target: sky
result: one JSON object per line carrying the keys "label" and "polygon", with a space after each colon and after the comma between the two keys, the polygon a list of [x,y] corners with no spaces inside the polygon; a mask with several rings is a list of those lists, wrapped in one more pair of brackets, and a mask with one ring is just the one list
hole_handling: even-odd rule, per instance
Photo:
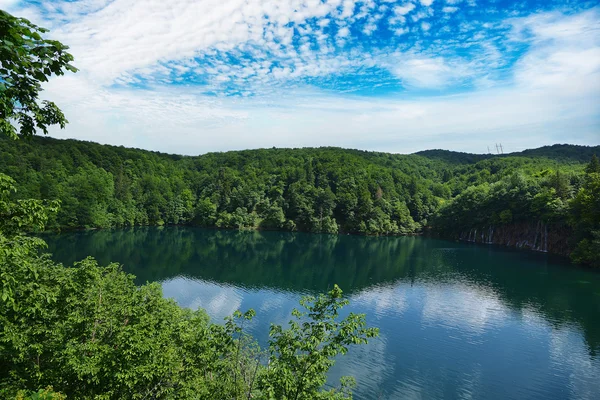
{"label": "sky", "polygon": [[247,148],[332,146],[401,153],[438,148],[478,153],[495,152],[495,143],[501,143],[506,153],[558,143],[600,145],[600,6],[597,1],[505,0],[175,0],[0,0],[0,8],[51,30],[47,36],[69,45],[79,72],[50,79],[41,98],[53,100],[62,108],[70,122],[64,130],[51,129],[52,136],[190,155]]}

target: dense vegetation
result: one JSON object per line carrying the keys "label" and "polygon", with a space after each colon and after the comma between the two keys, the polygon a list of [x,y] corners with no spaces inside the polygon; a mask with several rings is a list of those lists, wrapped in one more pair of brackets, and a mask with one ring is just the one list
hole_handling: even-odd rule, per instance
{"label": "dense vegetation", "polygon": [[412,233],[424,225],[438,206],[437,196],[448,197],[442,186],[433,182],[434,169],[428,167],[428,159],[416,157],[397,169],[385,166],[385,155],[377,156],[363,152],[334,149],[299,149],[293,151],[278,149],[211,154],[200,157],[181,157],[74,141],[62,141],[36,138],[31,142],[2,140],[0,169],[22,183],[18,190],[23,197],[60,199],[62,206],[57,218],[50,222],[50,227],[70,228],[193,223],[198,225],[228,228],[296,229],[314,232],[357,232],[369,234]]}
{"label": "dense vegetation", "polygon": [[[63,198],[53,191],[64,185],[77,185],[63,216],[70,227],[87,221],[97,226],[109,226],[116,222],[102,205],[118,196],[111,173],[99,168],[74,164],[80,173],[77,181],[50,180],[38,197],[57,198],[51,201],[15,197],[14,179],[0,172],[0,394],[1,398],[61,399],[65,398],[98,399],[174,398],[219,399],[349,399],[352,380],[344,377],[339,388],[322,390],[335,355],[345,353],[350,345],[364,343],[378,331],[366,327],[364,315],[350,314],[341,320],[338,310],[347,303],[337,285],[325,295],[304,298],[301,302],[304,311],[295,310],[288,329],[271,325],[269,348],[262,353],[243,332],[243,323],[253,317],[254,311],[237,312],[223,325],[211,323],[203,311],[182,309],[171,300],[164,299],[159,284],[136,286],[131,275],[124,274],[116,264],[101,268],[94,259],[88,258],[70,268],[55,264],[43,250],[45,242],[26,233],[44,230]],[[11,139],[2,144],[20,144],[19,137],[31,137],[37,129],[45,132],[48,125],[65,126],[66,118],[53,102],[37,103],[41,85],[51,76],[77,70],[69,64],[72,57],[60,42],[41,39],[45,30],[0,10],[0,133]],[[179,188],[177,207],[169,213],[177,223],[188,205],[185,189]],[[160,213],[160,199],[148,197],[143,209]],[[119,209],[115,217],[131,217],[127,222],[161,222],[149,217],[139,219]],[[162,183],[151,178],[149,185]],[[60,167],[46,170],[60,173]],[[61,219],[52,217],[55,227]],[[127,194],[130,187],[122,182]]]}
{"label": "dense vegetation", "polygon": [[[597,204],[597,172],[583,170],[599,147],[559,145],[504,156],[474,155],[436,150],[413,155],[400,155],[333,148],[301,149],[267,149],[205,154],[194,158],[78,141],[34,137],[26,141],[0,140],[0,170],[19,181],[19,193],[22,198],[55,199],[60,201],[60,211],[47,223],[50,229],[122,227],[140,225],[187,224],[211,227],[243,229],[298,230],[313,232],[340,233],[346,232],[372,235],[411,234],[430,228],[449,238],[464,230],[528,221],[565,226],[572,238],[572,249],[585,240],[575,255],[576,261],[591,263],[597,241],[593,232],[598,231]],[[571,225],[576,228],[571,236]]]}
{"label": "dense vegetation", "polygon": [[440,208],[433,222],[433,227],[444,235],[449,235],[474,228],[484,229],[488,227],[505,225],[520,222],[539,222],[552,225],[555,229],[561,226],[565,231],[564,241],[569,241],[574,261],[600,267],[600,166],[597,158],[594,154],[582,174],[576,170],[560,167],[555,170],[543,169],[532,173],[521,169],[495,182],[483,182],[470,186],[446,204]]}
{"label": "dense vegetation", "polygon": [[[337,285],[325,295],[303,298],[301,311],[295,310],[288,328],[272,324],[268,349],[260,351],[242,329],[255,312],[237,312],[222,325],[211,323],[203,311],[183,309],[162,296],[159,284],[136,286],[133,276],[123,273],[117,264],[102,267],[90,257],[68,268],[52,262],[41,239],[27,235],[50,228],[102,228],[149,224],[156,225],[192,223],[205,226],[297,230],[332,233],[349,232],[375,235],[415,233],[430,225],[443,233],[469,226],[536,218],[572,225],[577,235],[576,260],[597,265],[600,236],[600,167],[593,157],[584,174],[582,161],[599,149],[560,146],[535,152],[534,157],[523,154],[510,157],[473,156],[437,151],[420,155],[405,156],[336,149],[273,149],[182,157],[74,141],[61,141],[31,137],[37,129],[46,132],[49,125],[65,126],[66,119],[55,103],[38,101],[42,81],[75,69],[70,63],[73,59],[62,43],[41,38],[45,30],[0,10],[0,195],[0,397],[68,398],[350,399],[351,378],[342,380],[339,387],[325,390],[326,374],[337,354],[344,354],[352,344],[364,344],[378,332],[366,327],[364,315],[349,314],[342,320],[338,311],[347,303]],[[546,157],[556,151],[561,157]]]}
{"label": "dense vegetation", "polygon": [[43,228],[49,212],[55,211],[55,204],[46,205],[37,200],[11,201],[8,197],[14,189],[12,179],[0,174],[0,274],[1,280],[0,325],[0,396],[13,397],[24,389],[30,390],[50,386],[71,398],[109,398],[302,399],[351,399],[351,379],[343,379],[339,388],[322,390],[328,370],[337,354],[346,352],[350,345],[363,343],[377,335],[376,329],[366,328],[364,315],[350,314],[341,320],[338,310],[347,303],[337,285],[326,295],[304,298],[301,303],[305,311],[294,311],[288,330],[276,324],[271,326],[269,349],[261,352],[243,332],[244,321],[251,319],[255,312],[237,313],[223,325],[211,323],[203,310],[182,309],[172,300],[164,299],[158,283],[136,287],[132,275],[124,274],[116,264],[101,268],[91,257],[68,268],[53,263],[48,255],[40,252],[45,244],[41,239],[24,235],[24,231]]}

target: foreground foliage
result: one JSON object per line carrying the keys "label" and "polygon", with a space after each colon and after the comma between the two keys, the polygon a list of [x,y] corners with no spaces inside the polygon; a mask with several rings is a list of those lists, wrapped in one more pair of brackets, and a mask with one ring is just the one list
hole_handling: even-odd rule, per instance
{"label": "foreground foliage", "polygon": [[125,399],[129,398],[282,399],[351,399],[350,380],[344,378],[339,389],[321,390],[336,354],[345,353],[350,345],[367,343],[367,339],[377,336],[377,329],[366,328],[364,315],[350,314],[341,320],[338,310],[348,303],[337,286],[326,295],[302,300],[304,312],[294,311],[295,321],[286,329],[278,325],[272,325],[269,352],[261,352],[243,331],[243,321],[253,318],[254,312],[237,313],[224,324],[212,324],[203,310],[182,309],[172,299],[164,299],[159,283],[135,286],[132,275],[125,274],[116,263],[102,268],[89,257],[69,268],[53,263],[48,255],[39,252],[45,245],[41,239],[24,235],[23,231],[42,228],[53,205],[47,206],[40,201],[12,202],[8,197],[14,188],[10,178],[0,175],[0,216],[11,223],[0,228],[0,279],[1,285],[0,322],[0,394],[4,397],[25,396],[28,390],[31,398],[61,398],[51,392],[37,388],[50,387],[70,398]]}
{"label": "foreground foliage", "polygon": [[67,52],[68,47],[55,40],[43,39],[41,35],[47,32],[45,28],[40,28],[24,18],[17,18],[0,9],[0,135],[4,134],[12,138],[16,138],[18,133],[22,136],[31,136],[38,130],[48,133],[47,129],[51,125],[58,125],[63,129],[67,121],[63,113],[53,102],[44,100],[40,103],[38,99],[42,82],[47,82],[52,75],[63,75],[66,71],[77,72],[76,68],[70,64],[73,60],[72,55]]}
{"label": "foreground foliage", "polygon": [[[255,312],[237,313],[222,325],[211,323],[204,312],[180,308],[173,300],[163,299],[160,284],[134,285],[134,276],[123,273],[117,264],[101,267],[90,257],[68,268],[55,264],[43,251],[45,242],[24,233],[44,230],[50,215],[59,210],[57,199],[64,203],[62,218],[50,220],[55,224],[104,226],[147,222],[162,223],[162,213],[166,212],[176,224],[192,217],[189,211],[195,204],[194,194],[183,185],[176,186],[177,198],[166,206],[162,200],[163,182],[150,175],[142,177],[142,211],[133,199],[140,194],[131,192],[131,177],[121,169],[120,182],[115,188],[112,174],[91,165],[75,165],[79,172],[66,183],[71,190],[66,198],[56,192],[60,178],[47,180],[46,191],[35,199],[14,199],[15,186],[13,179],[0,172],[0,396],[33,399],[89,398],[102,399],[188,398],[203,399],[351,399],[349,380],[343,380],[340,389],[321,391],[326,374],[337,353],[345,353],[350,344],[360,344],[377,335],[377,330],[366,328],[364,315],[351,314],[340,321],[338,311],[346,303],[338,286],[324,296],[302,300],[306,313],[293,312],[300,322],[291,322],[290,327],[272,326],[270,350],[263,357],[243,331],[243,321],[251,319]],[[0,10],[0,136],[17,139],[17,126],[21,136],[30,137],[39,129],[46,133],[48,125],[65,125],[66,118],[54,103],[46,101],[39,105],[38,96],[42,85],[52,75],[62,75],[64,70],[77,71],[70,63],[73,59],[62,43],[41,38],[45,30]],[[272,210],[271,222],[276,224],[283,220],[278,210]],[[107,211],[107,203],[120,206],[114,214]],[[38,197],[56,199],[48,204]]]}

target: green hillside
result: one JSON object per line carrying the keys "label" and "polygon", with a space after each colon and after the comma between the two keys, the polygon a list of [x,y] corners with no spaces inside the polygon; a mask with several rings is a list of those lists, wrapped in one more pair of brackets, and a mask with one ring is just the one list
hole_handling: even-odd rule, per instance
{"label": "green hillside", "polygon": [[29,140],[0,139],[0,171],[17,180],[19,198],[59,199],[62,207],[48,225],[51,229],[102,228],[141,225],[190,224],[224,228],[294,230],[329,233],[351,233],[371,235],[414,234],[428,228],[450,236],[458,230],[523,221],[542,221],[568,225],[570,204],[586,183],[585,166],[593,154],[600,153],[600,147],[558,145],[499,156],[481,155],[435,150],[406,155],[335,148],[264,149],[211,153],[199,156],[181,156],[73,140],[34,137]]}

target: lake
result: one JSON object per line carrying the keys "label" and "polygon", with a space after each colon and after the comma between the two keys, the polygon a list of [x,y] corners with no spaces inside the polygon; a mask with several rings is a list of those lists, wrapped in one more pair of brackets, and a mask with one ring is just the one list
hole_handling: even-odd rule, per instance
{"label": "lake", "polygon": [[380,328],[380,337],[340,358],[330,373],[330,380],[334,385],[340,376],[351,375],[357,379],[356,399],[600,399],[600,273],[571,266],[566,260],[542,254],[419,237],[374,237],[323,235],[299,233],[223,231],[180,227],[166,227],[67,233],[45,237],[56,260],[67,264],[91,254],[104,265],[112,261],[122,263],[125,270],[136,275],[138,284],[153,281],[161,282],[166,297],[173,297],[181,306],[205,309],[214,320],[219,321],[236,310],[254,308],[257,314],[249,329],[261,344],[267,343],[269,322],[285,324],[302,295],[324,292],[337,283],[351,301],[348,310],[367,314],[368,325]]}

